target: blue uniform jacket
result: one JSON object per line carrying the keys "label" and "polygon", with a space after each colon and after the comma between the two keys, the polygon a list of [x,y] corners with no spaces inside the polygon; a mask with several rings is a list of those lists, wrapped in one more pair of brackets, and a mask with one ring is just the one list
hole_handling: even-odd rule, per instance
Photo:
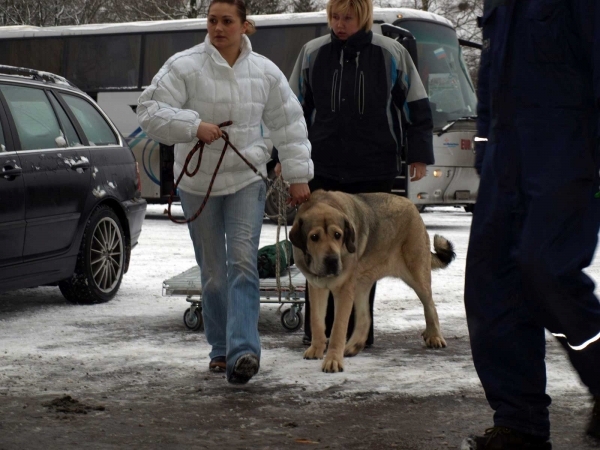
{"label": "blue uniform jacket", "polygon": [[[478,21],[483,30],[483,42],[478,87],[478,136],[488,138],[490,142],[495,142],[502,128],[515,125],[515,114],[529,115],[531,120],[526,121],[528,127],[537,128],[540,133],[552,133],[553,124],[561,123],[563,128],[572,124],[590,123],[582,128],[582,132],[594,134],[594,142],[598,132],[598,112],[600,105],[600,0],[484,0],[484,15]],[[485,143],[478,143],[476,168],[480,171],[485,151]],[[517,30],[521,30],[521,34],[516,37]],[[518,58],[513,57],[515,52],[519,54]]]}

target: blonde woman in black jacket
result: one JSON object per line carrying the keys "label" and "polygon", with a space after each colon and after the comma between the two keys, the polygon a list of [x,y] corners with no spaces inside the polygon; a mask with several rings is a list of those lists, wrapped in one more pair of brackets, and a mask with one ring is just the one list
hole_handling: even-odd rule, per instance
{"label": "blonde woman in black jacket", "polygon": [[[318,189],[342,191],[348,193],[391,192],[394,179],[401,171],[401,151],[405,142],[411,182],[418,180],[426,175],[426,165],[434,163],[432,140],[433,122],[428,98],[416,68],[408,52],[397,41],[372,33],[373,9],[371,0],[330,0],[326,7],[331,34],[309,41],[301,51],[289,83],[302,104],[312,146],[312,158],[315,169],[315,177],[309,184],[311,191]],[[310,304],[307,294],[304,344],[310,344]],[[375,284],[370,292],[371,326],[366,346],[373,344],[373,305],[375,290]],[[333,323],[333,297],[329,298],[326,332],[328,337]],[[349,322],[348,337],[353,332],[353,315]]]}

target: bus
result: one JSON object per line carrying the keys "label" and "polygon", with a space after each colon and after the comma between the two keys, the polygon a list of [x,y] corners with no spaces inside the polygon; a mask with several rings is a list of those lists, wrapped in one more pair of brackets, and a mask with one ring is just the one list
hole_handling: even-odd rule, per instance
{"label": "bus", "polygon": [[[177,20],[50,27],[18,26],[0,27],[0,64],[22,67],[51,72],[65,77],[93,98],[114,122],[132,149],[141,169],[142,196],[150,203],[166,203],[173,187],[173,150],[148,138],[138,124],[136,113],[138,97],[167,59],[174,54],[203,42],[206,35],[206,19],[183,19]],[[463,57],[462,45],[478,47],[478,44],[460,41],[450,21],[436,14],[407,8],[374,8],[373,31],[400,41],[408,50],[416,64],[431,103],[434,125],[433,137],[435,164],[427,168],[427,176],[416,182],[409,182],[404,158],[400,155],[402,171],[395,181],[394,193],[408,197],[420,210],[429,205],[454,205],[472,209],[476,201],[479,179],[474,168],[474,148],[476,104],[475,90]],[[251,16],[258,31],[250,37],[254,51],[269,58],[289,77],[302,46],[312,39],[329,33],[326,12]],[[274,194],[267,202],[266,212],[273,214],[278,210]],[[271,164],[268,176],[274,176]]]}

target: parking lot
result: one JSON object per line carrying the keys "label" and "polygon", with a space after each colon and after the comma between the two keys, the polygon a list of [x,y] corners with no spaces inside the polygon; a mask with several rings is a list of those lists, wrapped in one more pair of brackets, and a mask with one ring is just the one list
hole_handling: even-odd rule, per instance
{"label": "parking lot", "polygon": [[[471,215],[458,208],[437,208],[421,214],[431,235],[439,233],[455,243],[457,258],[447,270],[433,273],[434,296],[448,348],[441,350],[426,349],[419,335],[424,326],[422,307],[416,295],[399,280],[386,279],[378,283],[375,310],[375,346],[347,361],[345,373],[322,374],[319,361],[303,361],[302,332],[287,333],[281,326],[278,305],[262,305],[259,326],[263,349],[260,373],[247,385],[239,389],[228,385],[223,375],[208,372],[208,346],[202,333],[188,331],[181,320],[187,305],[184,297],[163,297],[162,282],[196,264],[186,227],[169,222],[160,205],[149,205],[138,247],[133,250],[131,264],[116,298],[105,304],[86,306],[68,305],[56,287],[17,290],[0,294],[0,449],[127,448],[326,448],[357,449],[386,448],[434,450],[459,447],[463,436],[491,427],[491,414],[472,364],[463,304],[464,267]],[[555,449],[595,449],[582,435],[590,407],[587,394],[557,343],[548,337],[548,390],[555,400],[551,409]],[[276,226],[265,221],[260,245],[274,244]],[[600,280],[600,261],[597,257],[588,273]]]}

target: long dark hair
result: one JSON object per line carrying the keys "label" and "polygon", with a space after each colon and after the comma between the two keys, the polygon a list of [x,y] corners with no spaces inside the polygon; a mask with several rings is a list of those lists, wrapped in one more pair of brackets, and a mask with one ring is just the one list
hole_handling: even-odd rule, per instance
{"label": "long dark hair", "polygon": [[256,31],[255,24],[251,19],[247,19],[247,15],[249,12],[246,7],[245,0],[212,0],[208,8],[208,15],[210,12],[210,10],[213,4],[218,3],[223,3],[235,6],[237,13],[239,19],[240,17],[242,24],[247,21],[248,25],[245,35],[252,35]]}

